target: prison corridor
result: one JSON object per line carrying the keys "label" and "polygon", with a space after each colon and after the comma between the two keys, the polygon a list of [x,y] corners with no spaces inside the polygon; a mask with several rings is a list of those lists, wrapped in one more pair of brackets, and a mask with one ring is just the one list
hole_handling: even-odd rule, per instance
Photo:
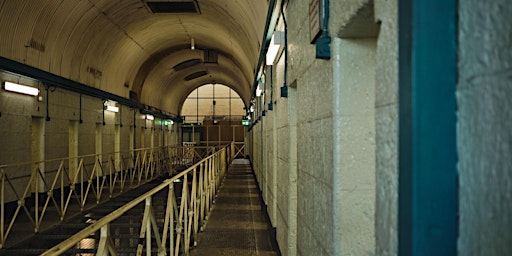
{"label": "prison corridor", "polygon": [[235,159],[230,166],[215,202],[211,216],[205,228],[204,232],[199,233],[197,247],[191,250],[190,255],[196,256],[201,255],[258,255],[265,256],[278,255],[278,249],[276,249],[275,240],[272,234],[272,228],[269,222],[258,190],[258,186],[252,170],[249,161],[245,159]]}

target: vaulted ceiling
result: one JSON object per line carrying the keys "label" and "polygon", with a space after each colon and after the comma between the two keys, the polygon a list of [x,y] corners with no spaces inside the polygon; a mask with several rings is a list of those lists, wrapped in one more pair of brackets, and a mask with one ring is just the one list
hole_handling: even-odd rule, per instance
{"label": "vaulted ceiling", "polygon": [[232,87],[247,103],[250,99],[255,67],[257,65],[268,5],[266,0],[151,0],[103,0],[0,0],[0,55],[72,80],[128,98],[136,98],[143,103],[176,114],[186,95],[199,86],[209,83],[221,83]]}

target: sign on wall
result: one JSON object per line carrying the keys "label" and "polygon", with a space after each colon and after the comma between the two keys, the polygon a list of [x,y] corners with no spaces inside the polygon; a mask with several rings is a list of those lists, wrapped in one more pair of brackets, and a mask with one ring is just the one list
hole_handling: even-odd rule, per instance
{"label": "sign on wall", "polygon": [[314,44],[316,40],[319,36],[321,33],[321,17],[320,4],[320,0],[310,0],[309,11],[309,17],[310,39],[310,43]]}

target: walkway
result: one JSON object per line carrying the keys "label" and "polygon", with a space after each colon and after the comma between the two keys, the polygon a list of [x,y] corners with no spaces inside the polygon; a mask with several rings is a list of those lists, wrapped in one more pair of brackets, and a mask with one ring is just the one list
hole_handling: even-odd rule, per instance
{"label": "walkway", "polygon": [[[14,246],[0,250],[0,255],[34,256],[39,255],[55,245],[63,241],[79,231],[85,228],[98,219],[99,219],[123,205],[153,188],[162,182],[162,178],[160,178],[128,191],[118,196],[76,216],[60,223],[56,223],[54,228],[32,235],[28,238]],[[143,204],[141,206],[132,210],[122,222],[118,224],[116,223],[114,227],[118,228],[131,229],[131,233],[125,230],[122,230],[124,235],[123,243],[128,242],[137,243],[139,239],[140,217],[143,212]],[[94,255],[99,237],[99,234],[95,234],[90,237],[82,241],[77,247],[70,250],[64,255]],[[157,202],[164,201],[154,207],[157,209],[164,211],[165,207],[165,200],[154,200]],[[126,251],[120,250],[120,253],[126,253]],[[129,219],[130,223],[126,224]]]}
{"label": "walkway", "polygon": [[[248,160],[242,159],[236,159],[232,163],[220,189],[219,193],[204,232],[199,232],[197,240],[197,247],[193,247],[189,254],[194,256],[201,255],[280,255],[276,248],[271,228],[260,197],[255,178]],[[88,226],[92,223],[144,193],[162,182],[164,178],[160,178],[132,190],[126,192],[92,209],[63,222],[50,229],[34,235],[26,240],[8,248],[0,250],[0,255],[22,255],[26,256],[39,255],[48,249]],[[140,204],[115,221],[111,225],[111,233],[117,252],[121,255],[135,255],[136,248],[139,241],[141,217],[144,211],[144,204]],[[99,239],[99,233],[97,232],[82,240],[76,247],[69,250],[62,255],[95,255]],[[166,207],[167,189],[154,195],[152,200],[157,222],[162,226]]]}
{"label": "walkway", "polygon": [[263,256],[272,255],[280,255],[273,247],[275,239],[272,238],[271,226],[262,207],[263,203],[260,198],[255,178],[248,160],[242,159],[235,159],[231,165],[219,193],[209,221],[207,224],[204,232],[199,233],[198,238],[198,246],[191,250],[190,256],[203,255],[259,255]]}

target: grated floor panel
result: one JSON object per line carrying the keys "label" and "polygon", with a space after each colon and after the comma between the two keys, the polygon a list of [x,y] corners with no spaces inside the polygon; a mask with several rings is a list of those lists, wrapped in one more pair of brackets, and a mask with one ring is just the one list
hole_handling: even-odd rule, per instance
{"label": "grated floor panel", "polygon": [[262,209],[262,203],[257,188],[255,179],[248,161],[246,160],[235,160],[230,167],[226,177],[219,193],[209,221],[206,226],[205,231],[198,234],[198,246],[192,249],[190,253],[191,256],[208,255],[216,256],[219,255],[227,256],[232,255],[258,255],[263,256],[280,255],[278,251],[273,247],[271,231],[271,227],[265,214]]}

